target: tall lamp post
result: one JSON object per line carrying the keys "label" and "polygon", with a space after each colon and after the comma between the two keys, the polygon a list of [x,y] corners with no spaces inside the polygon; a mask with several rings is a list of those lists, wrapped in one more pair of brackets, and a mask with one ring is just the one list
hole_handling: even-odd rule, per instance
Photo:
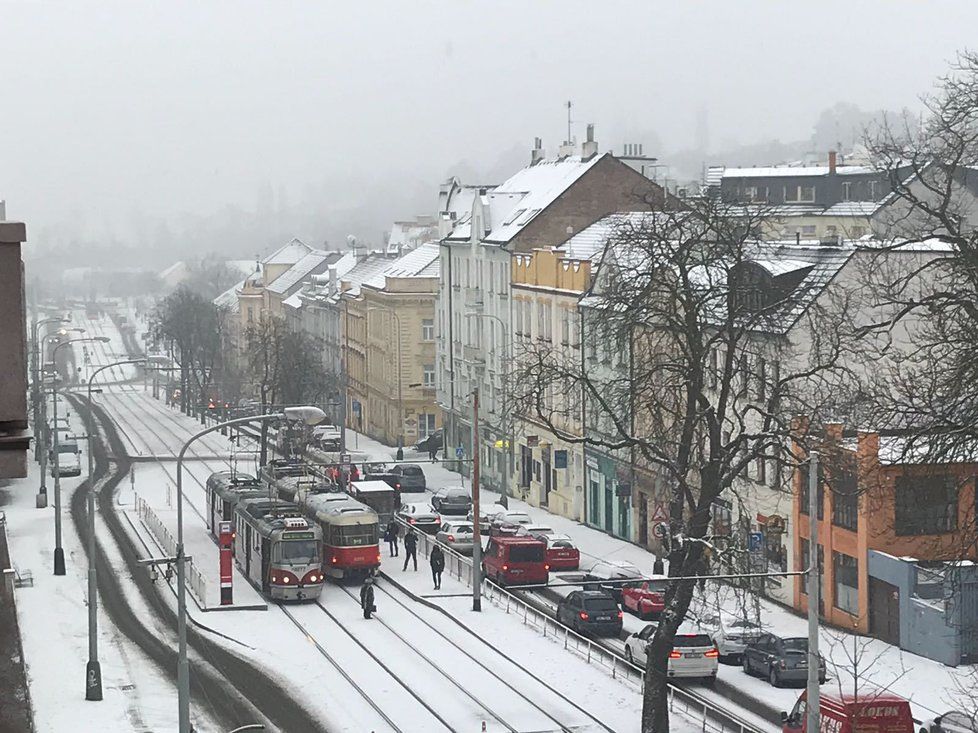
{"label": "tall lamp post", "polygon": [[[499,504],[508,509],[508,486],[510,475],[509,456],[512,449],[512,436],[511,409],[508,418],[504,403],[503,410],[503,429],[505,434],[504,438],[503,455],[501,470],[501,492]],[[502,356],[502,375],[504,390],[504,401],[509,388],[509,356],[511,352],[511,347],[507,325],[502,319],[495,315],[478,312],[466,312],[465,318],[488,318],[499,323],[505,347]],[[478,448],[478,440],[473,445]]]}
{"label": "tall lamp post", "polygon": [[398,371],[397,378],[398,412],[399,420],[398,431],[396,460],[399,461],[403,460],[404,416],[403,409],[402,386],[402,370],[401,325],[398,314],[392,309],[388,308],[368,308],[367,313],[378,311],[390,313],[397,325],[397,369]]}
{"label": "tall lamp post", "polygon": [[[33,412],[35,431],[40,431],[42,426],[41,416],[42,394],[40,374],[41,370],[40,366],[41,362],[39,336],[39,328],[44,325],[52,323],[67,323],[71,321],[67,318],[61,317],[51,317],[39,321],[35,319],[32,324],[32,339],[31,343],[32,353],[32,376]],[[40,440],[35,439],[35,460],[39,461],[42,452]],[[37,508],[45,508],[47,503],[46,492],[43,496],[44,502],[43,506],[39,503]],[[40,493],[37,500],[41,499]]]}
{"label": "tall lamp post", "polygon": [[[36,508],[46,508],[48,504],[46,483],[47,465],[47,447],[46,421],[47,423],[43,364],[44,344],[49,339],[66,335],[69,331],[83,333],[85,329],[79,328],[61,329],[56,333],[40,337],[40,345],[41,363],[38,369],[39,409],[39,420],[35,424],[39,437],[36,443],[39,450],[39,463],[41,471],[41,482],[36,500]],[[53,399],[57,399],[56,393]]]}
{"label": "tall lamp post", "polygon": [[86,668],[86,700],[98,701],[103,700],[100,665],[98,658],[97,621],[97,580],[95,554],[96,550],[95,529],[95,483],[93,467],[93,450],[95,418],[93,408],[92,390],[94,377],[101,372],[114,367],[129,364],[146,364],[146,359],[120,361],[95,369],[89,377],[87,387],[87,403],[89,408],[90,424],[87,456],[88,470],[87,510],[88,518],[88,556],[89,562],[88,585],[89,658]]}
{"label": "tall lamp post", "polygon": [[173,560],[177,566],[178,624],[178,701],[179,733],[191,733],[190,714],[189,666],[187,656],[187,623],[185,577],[185,561],[183,535],[182,482],[182,466],[185,455],[191,444],[204,435],[226,428],[249,423],[266,422],[277,420],[301,421],[309,425],[315,425],[323,421],[327,415],[320,409],[312,406],[287,407],[280,413],[238,418],[210,426],[189,438],[183,445],[177,458],[176,471],[177,511],[177,533],[176,554]]}
{"label": "tall lamp post", "polygon": [[[64,551],[62,545],[61,510],[60,476],[59,431],[57,421],[57,385],[54,386],[53,416],[55,425],[53,454],[54,460],[55,525],[54,575],[65,575],[65,568]],[[56,362],[57,351],[70,344],[85,342],[100,342],[104,343],[110,341],[108,337],[101,336],[66,340],[55,347],[51,358]]]}

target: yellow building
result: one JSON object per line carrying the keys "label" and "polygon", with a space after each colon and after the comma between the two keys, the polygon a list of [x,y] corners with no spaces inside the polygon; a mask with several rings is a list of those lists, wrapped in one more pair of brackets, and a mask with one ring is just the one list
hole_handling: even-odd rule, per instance
{"label": "yellow building", "polygon": [[[578,301],[591,284],[593,251],[547,248],[514,255],[511,262],[512,322],[515,369],[519,371],[519,362],[542,350],[550,353],[560,362],[580,363],[581,347]],[[544,399],[554,412],[550,426],[530,415],[513,412],[517,488],[531,504],[572,519],[583,521],[585,508],[585,467],[583,445],[557,438],[550,427],[567,436],[583,435],[580,393],[573,390],[548,389]]]}
{"label": "yellow building", "polygon": [[435,299],[439,281],[439,246],[429,242],[392,261],[383,273],[363,282],[360,309],[366,321],[367,348],[366,359],[366,408],[364,416],[364,430],[369,436],[388,444],[411,445],[441,427],[440,413],[435,401]]}

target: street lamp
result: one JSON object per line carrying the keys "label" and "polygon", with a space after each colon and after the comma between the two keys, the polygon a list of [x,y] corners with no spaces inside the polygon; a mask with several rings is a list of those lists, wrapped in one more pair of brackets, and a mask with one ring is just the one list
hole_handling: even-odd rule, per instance
{"label": "street lamp", "polygon": [[179,733],[191,733],[190,716],[189,666],[187,656],[185,565],[183,534],[182,483],[182,468],[184,457],[191,444],[204,435],[226,428],[256,422],[268,422],[276,420],[300,421],[312,426],[321,422],[327,417],[322,410],[313,406],[285,407],[282,412],[238,418],[210,426],[192,436],[184,443],[177,458],[176,471],[177,511],[177,536],[175,561],[177,566],[178,621],[178,702]]}
{"label": "street lamp", "polygon": [[[511,417],[507,419],[507,413],[511,416],[512,410],[507,412],[504,404],[503,411],[503,421],[504,441],[501,471],[501,480],[500,505],[508,509],[509,457],[512,446],[512,427],[510,423]],[[505,346],[502,356],[502,375],[504,391],[504,399],[509,388],[508,377],[510,345],[509,341],[507,324],[498,316],[474,311],[464,313],[466,318],[489,318],[499,323]],[[474,444],[478,447],[478,441]]]}
{"label": "street lamp", "polygon": [[[41,435],[36,444],[41,448],[40,455],[41,483],[36,500],[36,508],[46,508],[48,504],[46,483],[47,463],[46,418],[46,401],[44,397],[43,383],[44,373],[42,364],[39,370],[39,386],[41,399],[40,422],[35,425]],[[54,334],[49,334],[41,338],[40,357],[43,363],[44,343],[49,339],[62,336],[70,332],[84,333],[84,329],[80,328],[61,329]],[[55,408],[57,400],[57,394],[55,390],[54,395]],[[55,412],[55,424],[57,416]]]}
{"label": "street lamp", "polygon": [[87,389],[87,402],[89,410],[88,475],[87,507],[88,519],[88,557],[89,563],[88,584],[89,659],[86,668],[86,700],[98,701],[103,700],[100,665],[98,658],[97,629],[97,580],[95,555],[96,551],[95,528],[95,482],[93,468],[93,450],[95,423],[92,394],[93,380],[97,374],[113,367],[130,364],[145,364],[145,359],[119,361],[103,366],[93,371],[88,380]]}
{"label": "street lamp", "polygon": [[[54,575],[65,575],[65,568],[64,553],[61,540],[61,504],[60,481],[59,432],[57,421],[57,384],[53,390],[54,395],[53,406],[53,415],[55,427],[54,434],[54,478],[55,500],[55,534]],[[82,342],[100,342],[104,343],[110,341],[108,337],[100,336],[67,340],[57,345],[53,351],[52,358],[56,362],[56,355],[58,350],[70,344]]]}
{"label": "street lamp", "polygon": [[[63,317],[50,317],[39,321],[35,319],[32,324],[32,332],[31,349],[32,363],[31,368],[33,384],[32,394],[33,398],[33,414],[35,431],[39,431],[42,423],[41,418],[41,410],[40,361],[39,357],[40,347],[38,333],[40,327],[50,323],[69,323],[71,318]],[[46,493],[38,495],[37,499],[38,503],[37,508],[46,508],[47,500]],[[35,438],[35,460],[40,462],[41,451],[41,441]],[[43,500],[43,505],[39,502]]]}
{"label": "street lamp", "polygon": [[402,361],[401,338],[401,325],[398,314],[392,309],[375,307],[367,309],[367,313],[378,311],[389,313],[394,319],[397,325],[397,367],[398,371],[397,378],[398,410],[399,420],[398,431],[396,460],[399,461],[403,460],[403,430],[404,420],[402,390]]}

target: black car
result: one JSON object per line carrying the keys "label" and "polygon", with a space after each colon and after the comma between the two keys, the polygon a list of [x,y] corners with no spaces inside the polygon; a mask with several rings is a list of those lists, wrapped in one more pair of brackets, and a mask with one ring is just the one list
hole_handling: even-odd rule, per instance
{"label": "black car", "polygon": [[417,442],[414,446],[416,450],[427,453],[433,450],[440,450],[443,446],[443,431],[440,429],[431,433]]}
{"label": "black car", "polygon": [[[803,682],[807,680],[808,668],[808,641],[806,637],[779,637],[769,633],[763,633],[746,646],[742,655],[743,671],[748,674],[755,674],[766,677],[772,686],[779,687],[786,681]],[[824,683],[826,679],[825,661],[820,656],[819,665],[819,682]]]}
{"label": "black car", "polygon": [[387,471],[381,472],[372,472],[368,471],[363,474],[360,480],[365,481],[382,481],[388,484],[392,488],[397,489],[400,478],[398,475]]}
{"label": "black car", "polygon": [[619,637],[623,623],[623,615],[614,599],[610,594],[600,590],[584,590],[572,592],[558,603],[556,619],[580,634],[591,634],[596,636]]}
{"label": "black car", "polygon": [[401,492],[406,493],[424,492],[427,489],[425,476],[421,467],[416,464],[396,464],[390,469],[390,473],[397,477],[397,482],[394,488]]}
{"label": "black car", "polygon": [[435,490],[432,496],[431,502],[432,506],[442,514],[455,515],[467,515],[472,506],[472,500],[467,490],[460,487],[447,487]]}

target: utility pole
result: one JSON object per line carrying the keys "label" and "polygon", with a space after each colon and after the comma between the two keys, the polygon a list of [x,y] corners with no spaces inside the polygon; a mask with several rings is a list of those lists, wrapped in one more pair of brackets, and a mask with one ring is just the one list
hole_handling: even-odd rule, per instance
{"label": "utility pole", "polygon": [[807,731],[818,731],[820,723],[820,693],[819,689],[820,659],[818,651],[819,607],[820,578],[818,564],[818,522],[819,452],[811,451],[809,455],[809,486],[809,547],[810,553],[807,583],[808,583],[808,663],[807,686]]}
{"label": "utility pole", "polygon": [[473,546],[472,577],[473,611],[481,611],[482,548],[481,539],[479,487],[479,429],[478,422],[479,392],[477,387],[473,392],[472,449],[472,490],[473,512]]}

